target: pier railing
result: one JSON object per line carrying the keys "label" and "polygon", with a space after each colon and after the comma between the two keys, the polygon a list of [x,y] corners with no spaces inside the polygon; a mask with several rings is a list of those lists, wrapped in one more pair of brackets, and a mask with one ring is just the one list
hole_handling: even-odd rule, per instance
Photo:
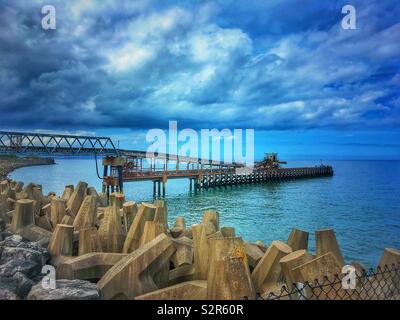
{"label": "pier railing", "polygon": [[325,277],[323,280],[312,283],[297,284],[290,288],[283,286],[276,292],[272,292],[267,295],[268,296],[257,294],[257,300],[400,300],[400,264],[393,264],[389,266],[387,265],[381,268],[379,267],[375,270],[371,269],[367,271],[365,270],[356,273],[355,282],[355,289],[345,289],[342,283],[343,277],[336,275],[332,278]]}

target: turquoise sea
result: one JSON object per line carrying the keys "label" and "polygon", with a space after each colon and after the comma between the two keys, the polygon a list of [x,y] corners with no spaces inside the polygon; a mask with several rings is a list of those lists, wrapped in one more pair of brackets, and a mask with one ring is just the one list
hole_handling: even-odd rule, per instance
{"label": "turquoise sea", "polygon": [[[173,224],[174,218],[179,215],[185,216],[187,224],[198,223],[205,209],[214,208],[220,212],[221,226],[235,226],[237,234],[250,241],[262,240],[266,243],[276,240],[286,240],[293,226],[310,232],[309,249],[314,252],[314,230],[322,228],[334,228],[346,262],[359,261],[368,267],[375,267],[385,247],[393,247],[400,248],[400,161],[325,161],[333,166],[336,174],[332,177],[253,185],[228,187],[190,192],[188,179],[172,180],[168,181],[166,198],[168,206],[169,223]],[[44,192],[54,191],[61,194],[65,184],[74,184],[82,180],[101,190],[101,182],[97,177],[93,159],[62,159],[56,159],[57,165],[51,166],[31,167],[19,169],[11,174],[12,178],[27,183],[32,181],[43,185]],[[138,201],[153,201],[152,182],[125,183],[126,199]],[[319,164],[314,161],[290,161],[288,166],[312,166]]]}

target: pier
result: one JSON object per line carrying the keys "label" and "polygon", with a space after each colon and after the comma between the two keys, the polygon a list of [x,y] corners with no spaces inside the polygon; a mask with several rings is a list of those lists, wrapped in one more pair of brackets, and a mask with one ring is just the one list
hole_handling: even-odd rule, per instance
{"label": "pier", "polygon": [[[190,190],[204,189],[216,187],[250,184],[298,179],[333,176],[333,168],[327,165],[299,168],[282,168],[281,165],[287,163],[279,160],[277,154],[273,153],[266,154],[263,160],[255,163],[254,168],[247,168],[242,163],[225,162],[168,154],[156,153],[152,154],[137,150],[127,150],[116,148],[112,140],[107,137],[65,135],[61,134],[14,132],[0,131],[0,153],[7,154],[26,154],[74,156],[95,155],[97,173],[102,182],[102,191],[108,195],[114,192],[123,193],[123,183],[139,181],[153,181],[153,195],[165,196],[168,180],[188,178]],[[103,173],[101,177],[98,170],[97,156],[102,156]]]}

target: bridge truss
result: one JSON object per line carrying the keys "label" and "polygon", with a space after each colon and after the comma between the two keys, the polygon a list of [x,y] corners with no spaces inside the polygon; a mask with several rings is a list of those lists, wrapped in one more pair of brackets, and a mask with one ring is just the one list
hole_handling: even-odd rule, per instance
{"label": "bridge truss", "polygon": [[95,154],[110,155],[118,155],[119,151],[115,146],[110,138],[106,137],[81,136],[58,134],[34,133],[0,131],[0,152],[5,153],[28,154],[26,153],[39,154],[81,155],[91,155]]}

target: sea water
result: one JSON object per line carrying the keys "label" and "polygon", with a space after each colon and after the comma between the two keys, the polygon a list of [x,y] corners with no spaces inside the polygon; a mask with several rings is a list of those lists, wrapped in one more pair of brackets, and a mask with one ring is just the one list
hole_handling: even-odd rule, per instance
{"label": "sea water", "polygon": [[[359,261],[367,267],[373,267],[377,265],[385,247],[400,248],[400,161],[326,161],[334,167],[334,177],[327,177],[292,181],[225,187],[189,192],[189,179],[168,180],[166,196],[170,227],[176,216],[184,216],[188,225],[199,222],[205,209],[214,208],[220,212],[220,226],[234,226],[237,234],[250,241],[262,240],[267,244],[274,240],[286,241],[292,226],[310,232],[309,247],[311,252],[315,251],[315,230],[323,228],[333,228],[335,232],[346,262]],[[52,166],[29,167],[16,170],[11,174],[11,178],[27,183],[31,181],[43,185],[44,192],[54,191],[61,195],[65,185],[85,181],[101,191],[101,180],[97,177],[94,159],[61,159],[56,159],[57,164]],[[153,200],[153,186],[151,181],[124,183],[126,199],[139,202]],[[315,161],[291,161],[287,166],[316,166]]]}

